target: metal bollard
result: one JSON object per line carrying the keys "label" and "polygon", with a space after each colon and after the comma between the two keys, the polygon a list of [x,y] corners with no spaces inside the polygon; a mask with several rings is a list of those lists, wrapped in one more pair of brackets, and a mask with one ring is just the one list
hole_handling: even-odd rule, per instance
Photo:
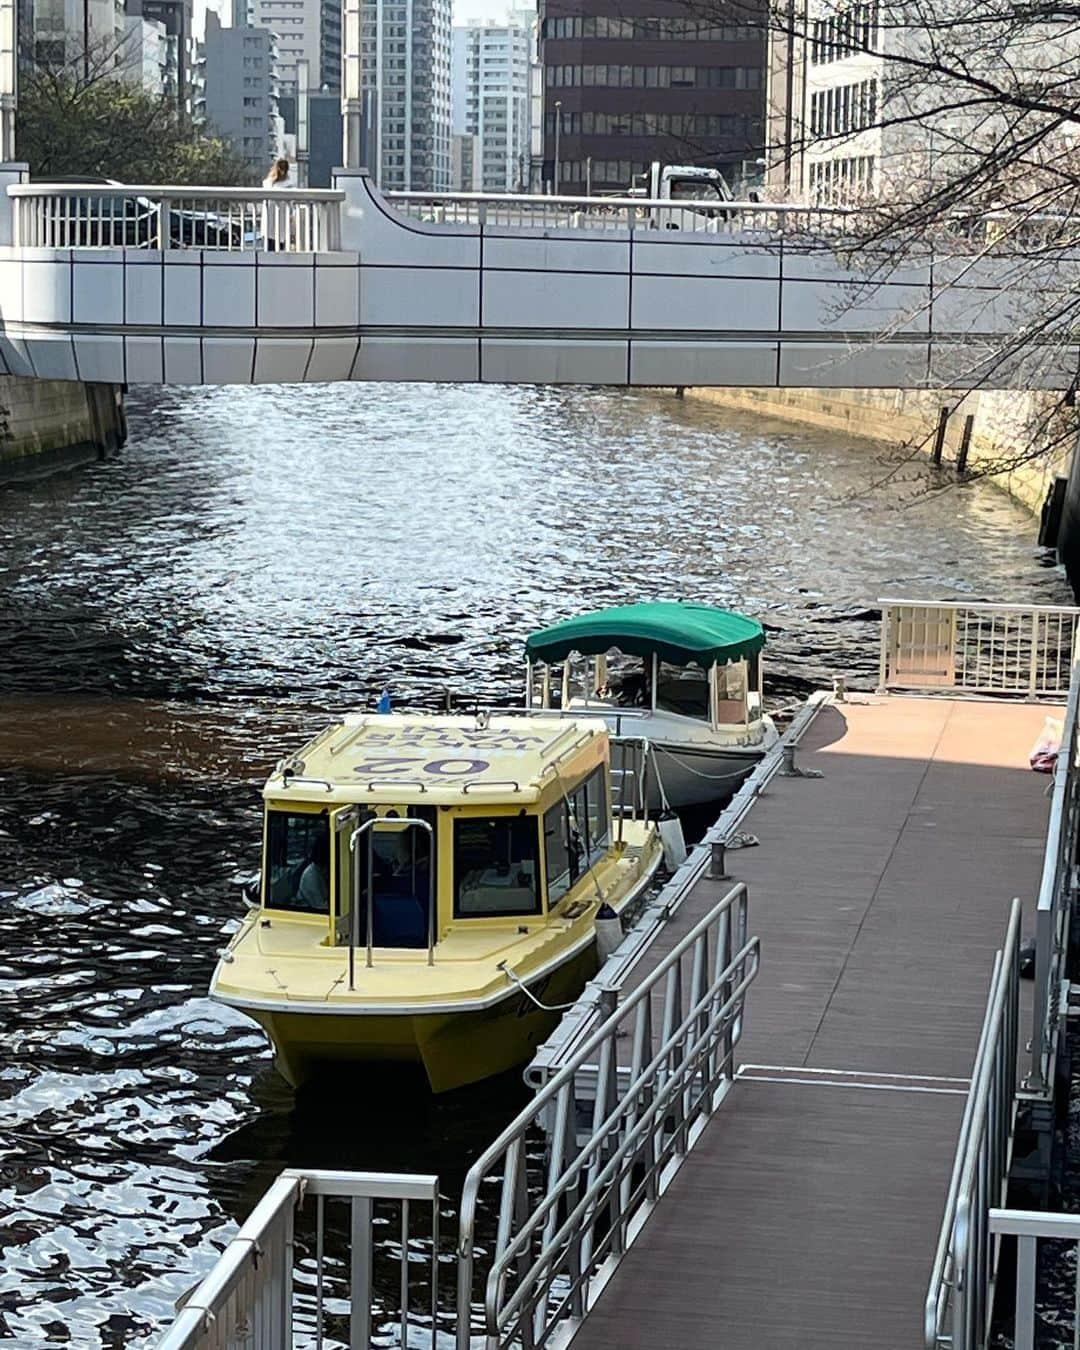
{"label": "metal bollard", "polygon": [[846,696],[846,685],[844,677],[839,676],[834,678],[833,684],[834,696],[836,702],[841,703],[845,702]]}
{"label": "metal bollard", "polygon": [[780,772],[782,776],[798,776],[798,771],[795,762],[795,757],[796,747],[794,743],[786,743],[781,748],[782,760]]}
{"label": "metal bollard", "polygon": [[726,869],[726,842],[722,839],[715,839],[711,842],[710,879],[721,880],[730,879]]}

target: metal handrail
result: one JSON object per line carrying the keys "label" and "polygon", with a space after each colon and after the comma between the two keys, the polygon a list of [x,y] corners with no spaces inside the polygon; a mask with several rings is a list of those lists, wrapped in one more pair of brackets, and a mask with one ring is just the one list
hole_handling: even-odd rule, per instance
{"label": "metal handrail", "polygon": [[1074,873],[1080,829],[1080,776],[1078,769],[1078,726],[1080,722],[1080,662],[1073,669],[1054,778],[1051,810],[1036,912],[1036,957],[1030,1071],[1025,1085],[1033,1094],[1052,1095],[1058,1026],[1058,993],[1068,949],[1076,880]]}
{"label": "metal handrail", "polygon": [[992,1312],[992,1292],[997,1262],[997,1243],[989,1232],[989,1210],[1004,1201],[1010,1168],[1016,1107],[1016,1073],[1019,1012],[1019,959],[1021,904],[1016,898],[1011,904],[1005,939],[994,965],[982,1033],[973,1070],[931,1277],[924,1306],[924,1338],[926,1350],[983,1350]]}
{"label": "metal handrail", "polygon": [[346,200],[345,191],[336,189],[272,189],[262,188],[127,184],[69,183],[30,183],[10,184],[7,189],[8,196],[13,198],[70,197],[119,199],[140,196],[162,200],[231,200],[260,202],[264,200],[323,203],[340,203]]}
{"label": "metal handrail", "polygon": [[[429,865],[429,895],[427,937],[427,966],[434,966],[434,949],[436,878],[437,868],[434,853],[434,828],[429,822],[416,817],[391,818],[374,816],[363,822],[353,831],[349,841],[350,852],[353,856],[353,891],[350,920],[349,965],[349,990],[355,990],[355,960],[357,915],[359,911],[359,872],[355,859],[359,838],[369,831],[373,833],[380,827],[389,832],[399,832],[412,827],[419,827],[427,832],[431,849]],[[366,949],[366,968],[373,968],[373,850],[369,845],[367,862]]]}
{"label": "metal handrail", "polygon": [[1019,696],[1029,698],[1063,699],[1066,695],[1080,637],[1080,607],[888,598],[880,599],[881,617],[879,688],[964,690],[970,693]]}
{"label": "metal handrail", "polygon": [[397,190],[382,194],[388,201],[446,202],[545,207],[578,206],[602,210],[606,208],[658,208],[700,210],[729,210],[764,213],[845,217],[866,213],[867,208],[811,205],[784,203],[723,200],[669,199],[625,196],[611,197],[532,194],[456,192]]}
{"label": "metal handrail", "polygon": [[324,1345],[326,1259],[324,1248],[326,1200],[349,1202],[350,1258],[346,1273],[351,1345],[368,1347],[371,1340],[375,1219],[374,1202],[397,1202],[400,1206],[402,1235],[399,1254],[401,1346],[410,1343],[409,1266],[416,1259],[408,1239],[411,1202],[431,1205],[431,1337],[434,1345],[436,1330],[439,1248],[439,1181],[434,1175],[288,1169],[279,1175],[204,1279],[188,1297],[155,1350],[217,1350],[224,1346],[284,1347],[293,1345],[293,1235],[295,1214],[309,1197],[316,1200],[314,1268],[314,1345]]}
{"label": "metal handrail", "polygon": [[[503,1164],[498,1229],[485,1286],[486,1345],[533,1344],[553,1296],[562,1297],[546,1327],[566,1317],[580,1318],[604,1281],[596,1248],[605,1247],[619,1260],[730,1086],[734,1051],[742,1030],[744,996],[759,966],[759,939],[748,936],[748,892],[741,882],[699,920],[650,974],[603,1023],[474,1164],[466,1177],[460,1206],[457,1299],[457,1347],[469,1349],[479,1187],[501,1160]],[[530,1207],[525,1176],[527,1135],[542,1121],[552,1121],[547,1182],[542,1200]],[[597,1076],[591,1133],[579,1148],[574,1117],[575,1075],[582,1070]],[[659,986],[663,988],[664,1023],[658,1045],[654,1045],[651,1007]],[[633,1042],[629,1075],[618,1069],[616,1045],[629,1032]],[[689,997],[683,1010],[683,959],[692,956]],[[517,1274],[517,1288],[507,1298],[506,1285],[512,1271]],[[565,1296],[554,1294],[559,1276],[570,1284]],[[596,1225],[605,1216],[611,1221],[601,1234]]]}

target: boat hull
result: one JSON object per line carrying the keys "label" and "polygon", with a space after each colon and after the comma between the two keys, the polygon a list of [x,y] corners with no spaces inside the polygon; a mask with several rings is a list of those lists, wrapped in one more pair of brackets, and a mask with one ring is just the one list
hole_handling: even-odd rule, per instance
{"label": "boat hull", "polygon": [[722,748],[710,746],[652,742],[655,766],[661,780],[663,792],[652,776],[648,786],[648,806],[650,810],[660,810],[665,803],[676,809],[730,799],[745,779],[761,761],[767,751],[764,745],[730,748]]}
{"label": "boat hull", "polygon": [[293,1087],[300,1087],[317,1076],[367,1064],[414,1063],[423,1067],[434,1093],[446,1092],[497,1075],[528,1061],[557,1024],[562,1011],[555,1006],[573,1001],[598,968],[595,939],[529,988],[534,997],[551,1010],[537,1007],[525,992],[513,986],[501,1000],[483,1009],[427,1013],[310,1012],[245,1009],[267,1032],[274,1047],[276,1068]]}

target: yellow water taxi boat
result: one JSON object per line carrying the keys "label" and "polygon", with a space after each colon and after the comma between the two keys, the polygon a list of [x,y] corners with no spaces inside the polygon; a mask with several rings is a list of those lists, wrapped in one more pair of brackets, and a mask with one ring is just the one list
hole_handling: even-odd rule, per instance
{"label": "yellow water taxi boat", "polygon": [[266,784],[261,895],[223,954],[212,978],[211,996],[255,1018],[273,1041],[279,1071],[298,1087],[320,1064],[371,1061],[421,1063],[435,1092],[452,1089],[503,1071],[528,1060],[556,1022],[558,1006],[574,999],[598,966],[596,917],[603,904],[619,915],[645,887],[659,864],[662,850],[655,826],[612,811],[608,731],[601,723],[520,717],[373,715],[349,715],[277,767]]}

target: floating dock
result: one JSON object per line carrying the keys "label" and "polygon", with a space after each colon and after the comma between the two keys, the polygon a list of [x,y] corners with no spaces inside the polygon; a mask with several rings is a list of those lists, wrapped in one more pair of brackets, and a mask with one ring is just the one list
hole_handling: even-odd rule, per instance
{"label": "floating dock", "polygon": [[[733,1350],[858,1346],[900,1350],[920,1345],[927,1285],[992,971],[1014,895],[1022,897],[1031,931],[1049,814],[1048,778],[1031,772],[1027,759],[1050,709],[1036,704],[874,695],[843,702],[818,701],[797,733],[796,776],[786,776],[782,756],[735,806],[746,847],[725,850],[726,872],[750,890],[750,929],[761,941],[761,968],[749,993],[734,1085],[574,1337],[574,1350],[715,1344]],[[617,981],[622,1002],[732,884],[709,876],[700,856],[688,864],[697,874],[666,918],[630,944]],[[595,1016],[596,990],[539,1057],[547,1077],[585,1035]]]}

